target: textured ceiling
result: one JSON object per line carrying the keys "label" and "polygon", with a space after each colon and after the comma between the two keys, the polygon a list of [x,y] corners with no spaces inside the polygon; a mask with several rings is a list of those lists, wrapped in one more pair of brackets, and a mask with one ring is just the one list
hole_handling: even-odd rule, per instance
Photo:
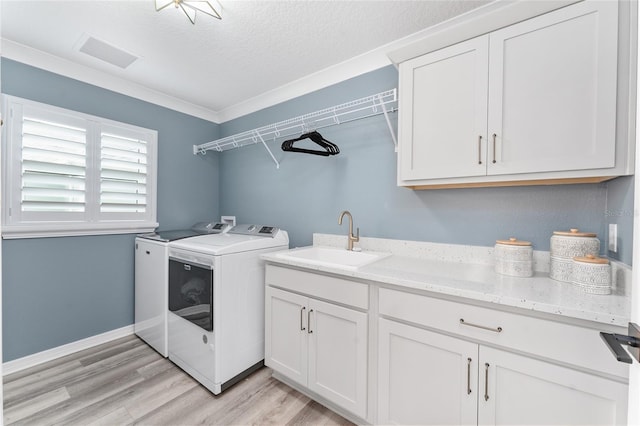
{"label": "textured ceiling", "polygon": [[[396,0],[388,1],[303,1],[255,1],[221,0],[224,18],[220,21],[202,14],[197,17],[196,25],[192,25],[182,13],[171,6],[160,12],[155,11],[153,0],[130,0],[106,1],[84,0],[69,1],[1,0],[1,34],[4,41],[10,41],[145,87],[214,112],[218,112],[367,52],[487,3],[485,0],[413,1]],[[130,67],[121,69],[78,51],[79,44],[89,36],[101,40],[139,57]]]}

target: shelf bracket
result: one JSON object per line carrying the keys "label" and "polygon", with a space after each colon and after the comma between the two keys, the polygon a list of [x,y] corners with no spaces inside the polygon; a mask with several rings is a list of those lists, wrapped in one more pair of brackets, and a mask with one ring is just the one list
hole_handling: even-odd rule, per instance
{"label": "shelf bracket", "polygon": [[[393,128],[387,111],[380,94],[379,95],[378,93],[377,98],[379,100],[381,109],[382,109],[385,119],[389,129],[390,133],[394,146],[394,151],[397,152],[398,150],[398,144],[396,136],[393,130]],[[394,88],[394,98],[395,96],[396,88],[395,90]]]}
{"label": "shelf bracket", "polygon": [[279,169],[280,165],[270,149],[269,148],[262,136],[258,131],[254,131],[256,137],[260,140],[264,147],[267,151],[276,165],[276,168]]}

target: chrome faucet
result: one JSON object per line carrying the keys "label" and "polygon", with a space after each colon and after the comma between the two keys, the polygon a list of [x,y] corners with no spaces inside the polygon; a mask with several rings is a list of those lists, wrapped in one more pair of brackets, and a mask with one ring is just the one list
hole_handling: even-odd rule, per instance
{"label": "chrome faucet", "polygon": [[353,234],[353,219],[351,213],[345,209],[340,215],[338,219],[338,225],[342,225],[343,216],[347,215],[349,219],[349,227],[347,239],[348,245],[346,250],[353,251],[353,243],[359,241],[359,228],[357,228],[357,232],[355,236]]}

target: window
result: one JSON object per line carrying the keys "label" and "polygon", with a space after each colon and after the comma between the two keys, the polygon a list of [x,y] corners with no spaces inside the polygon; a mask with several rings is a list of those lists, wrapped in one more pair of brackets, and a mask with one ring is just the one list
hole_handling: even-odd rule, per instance
{"label": "window", "polygon": [[156,164],[157,132],[130,125],[5,95],[4,107],[8,120],[3,129],[3,165],[3,238],[9,238],[146,232],[156,227]]}

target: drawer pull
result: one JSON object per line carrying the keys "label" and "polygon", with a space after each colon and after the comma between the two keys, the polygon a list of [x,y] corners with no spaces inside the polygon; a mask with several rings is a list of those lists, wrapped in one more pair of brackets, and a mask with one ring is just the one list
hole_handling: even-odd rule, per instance
{"label": "drawer pull", "polygon": [[485,391],[484,400],[487,401],[489,400],[488,389],[489,370],[490,364],[486,363],[485,364]]}
{"label": "drawer pull", "polygon": [[300,313],[300,330],[303,331],[306,329],[303,324],[303,320],[304,312],[306,308],[304,307],[302,307]]}
{"label": "drawer pull", "polygon": [[467,370],[467,393],[468,395],[472,393],[472,391],[470,385],[471,367],[472,360],[473,359],[469,358],[466,360],[468,361]]}
{"label": "drawer pull", "polygon": [[460,324],[463,325],[482,329],[490,331],[499,333],[503,331],[502,327],[498,326],[500,327],[494,328],[485,326],[471,323],[467,322],[462,318],[460,318]]}

